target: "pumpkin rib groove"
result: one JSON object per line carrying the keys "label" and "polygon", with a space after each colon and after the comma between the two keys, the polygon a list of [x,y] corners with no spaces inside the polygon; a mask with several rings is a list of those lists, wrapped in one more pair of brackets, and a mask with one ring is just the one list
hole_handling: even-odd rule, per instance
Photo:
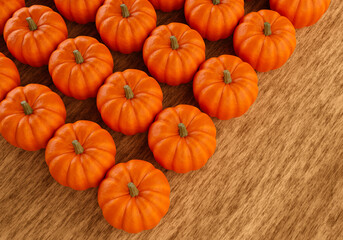
{"label": "pumpkin rib groove", "polygon": [[[151,206],[157,210],[161,217],[162,216],[164,215],[160,208],[159,209],[156,205],[155,207],[155,204],[148,199],[142,196],[139,198],[141,198],[150,203],[151,203]],[[165,196],[161,194],[163,197]],[[153,192],[155,191],[150,191]]]}
{"label": "pumpkin rib groove", "polygon": [[82,156],[81,154],[80,157],[78,159],[79,164],[80,164],[84,174],[84,178],[87,183],[87,186],[92,186],[92,183],[91,185],[87,175],[86,171],[83,165]]}
{"label": "pumpkin rib groove", "polygon": [[[224,90],[226,89],[226,85],[225,87],[223,87],[219,100],[219,104],[222,102]],[[219,113],[220,107],[217,107],[216,115],[219,116]]]}
{"label": "pumpkin rib groove", "polygon": [[[125,217],[126,217],[127,209],[129,205],[129,202],[131,202],[131,200],[130,198],[127,202],[125,209],[123,213],[122,220],[121,219],[122,224],[121,225],[121,229],[124,229]],[[130,177],[131,179],[131,174]]]}
{"label": "pumpkin rib groove", "polygon": [[176,159],[175,161],[176,154],[178,150],[180,143],[182,140],[182,138],[179,138],[178,142],[175,149],[174,155],[172,161],[172,168],[175,169],[175,167]]}

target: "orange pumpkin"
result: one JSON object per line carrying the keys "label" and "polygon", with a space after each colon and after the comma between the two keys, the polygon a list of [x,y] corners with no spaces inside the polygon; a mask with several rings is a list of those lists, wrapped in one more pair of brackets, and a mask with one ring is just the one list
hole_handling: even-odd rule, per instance
{"label": "orange pumpkin", "polygon": [[28,8],[22,8],[15,12],[12,18],[7,21],[4,31],[4,38],[8,48],[12,55],[21,62],[36,67],[47,65],[51,54],[61,42],[67,38],[68,33],[66,25],[62,17],[51,9],[49,7],[37,5],[34,5]]}
{"label": "orange pumpkin", "polygon": [[80,0],[54,0],[56,6],[59,12],[66,18],[71,21],[77,22],[77,23],[81,24],[85,24],[89,22],[94,22],[98,8],[103,4],[104,0],[94,0],[90,1]]}
{"label": "orange pumpkin", "polygon": [[167,179],[164,174],[150,163],[140,160],[132,160],[126,163],[121,163],[116,165],[108,172],[106,177],[101,183],[98,192],[98,202],[105,218],[112,226],[130,233],[136,233],[154,228],[159,223],[161,219],[168,211],[170,203],[170,187]]}
{"label": "orange pumpkin", "polygon": [[52,53],[49,63],[49,71],[54,83],[60,91],[66,95],[82,100],[92,97],[96,97],[97,91],[104,81],[113,71],[113,59],[111,53],[105,45],[100,43],[95,39],[87,36],[80,36],[74,39],[67,39],[59,45],[57,50]]}
{"label": "orange pumpkin", "polygon": [[178,85],[189,82],[191,81],[199,66],[205,59],[205,44],[200,34],[186,25],[181,23],[170,23],[170,24],[157,27],[151,34],[151,35],[146,41],[143,48],[143,55],[144,61],[150,72],[159,82],[166,83],[170,85]]}
{"label": "orange pumpkin", "polygon": [[39,84],[30,84],[24,87],[17,87],[7,94],[7,96],[0,104],[0,131],[2,135],[10,144],[28,151],[35,151],[46,147],[47,143],[57,129],[65,123],[66,115],[66,110],[63,102],[61,98],[47,87]]}
{"label": "orange pumpkin", "polygon": [[174,0],[170,1],[162,0],[149,0],[156,10],[160,10],[164,12],[169,12],[181,9],[184,5],[185,0]]}
{"label": "orange pumpkin", "polygon": [[5,97],[9,91],[16,87],[20,84],[20,76],[16,66],[11,59],[7,58],[6,56],[1,53],[0,54],[0,101],[2,101]]}
{"label": "orange pumpkin", "polygon": [[53,138],[48,143],[45,154],[45,159],[52,177],[60,184],[71,188],[75,190],[86,190],[86,189],[98,186],[108,170],[115,164],[116,147],[112,137],[106,130],[101,128],[98,124],[90,121],[76,121],[78,122],[66,124],[57,130]]}
{"label": "orange pumpkin", "polygon": [[253,68],[260,72],[266,72],[280,67],[285,64],[295,50],[296,44],[295,29],[291,22],[285,17],[281,16],[277,12],[269,10],[262,10],[258,12],[252,12],[246,15],[241,21],[234,33],[233,41],[236,54],[244,61],[248,62]]}
{"label": "orange pumpkin", "polygon": [[145,40],[153,29],[156,27],[156,22],[157,18],[155,10],[148,0],[106,0],[103,6],[99,8],[96,17],[96,26],[101,37],[105,44],[114,51],[118,51],[125,54],[129,54],[133,52],[141,51]]}
{"label": "orange pumpkin", "polygon": [[193,85],[194,95],[200,106],[203,111],[213,117],[216,117],[222,120],[226,120],[243,115],[247,111],[257,98],[258,92],[258,78],[255,71],[248,63],[244,62],[239,58],[235,56],[223,55],[217,58],[213,58],[209,59],[201,65],[199,72],[195,75]]}
{"label": "orange pumpkin", "polygon": [[318,20],[322,17],[329,7],[331,0],[315,0],[317,1],[309,0],[269,0],[271,9],[277,11],[282,15],[288,18],[293,24],[295,28],[301,28],[315,24]]}
{"label": "orange pumpkin", "polygon": [[156,115],[158,113],[162,110],[163,93],[159,85],[156,80],[150,77],[143,71],[133,69],[129,69],[123,72],[117,72],[108,77],[104,85],[99,90],[97,97],[97,106],[105,123],[113,130],[128,135],[132,135],[146,131]]}
{"label": "orange pumpkin", "polygon": [[216,146],[216,128],[210,117],[206,114],[201,112],[198,108],[188,105],[178,105],[178,106],[166,109],[157,115],[155,122],[150,126],[148,137],[149,146],[157,162],[164,168],[180,173],[185,173],[190,171],[199,169],[204,166],[210,157],[214,154]]}
{"label": "orange pumpkin", "polygon": [[15,11],[25,6],[25,0],[10,0],[12,1],[6,0],[0,0],[0,36],[3,32],[4,28],[6,22],[12,15]]}
{"label": "orange pumpkin", "polygon": [[240,19],[244,16],[244,0],[186,0],[184,9],[185,15],[187,22],[191,27],[199,32],[203,38],[205,38],[211,41],[215,41],[229,37],[233,32]]}

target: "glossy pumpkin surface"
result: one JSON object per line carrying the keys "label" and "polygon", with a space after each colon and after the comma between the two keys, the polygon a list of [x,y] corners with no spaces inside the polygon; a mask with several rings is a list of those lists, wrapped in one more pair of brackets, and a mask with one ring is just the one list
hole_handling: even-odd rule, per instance
{"label": "glossy pumpkin surface", "polygon": [[49,71],[55,85],[65,95],[81,100],[93,97],[96,97],[98,90],[105,80],[113,71],[113,59],[111,53],[105,45],[100,43],[94,38],[86,36],[80,36],[74,39],[68,39],[62,42],[52,54],[49,61]]}
{"label": "glossy pumpkin surface", "polygon": [[25,6],[25,0],[0,0],[0,36],[3,32],[3,30],[6,22],[12,15],[15,11]]}
{"label": "glossy pumpkin surface", "polygon": [[180,173],[185,173],[190,171],[199,169],[204,166],[210,157],[214,154],[216,147],[216,129],[214,124],[209,116],[193,106],[187,105],[178,105],[178,106],[166,109],[159,113],[155,121],[150,127],[148,137],[149,146],[157,162],[164,168]]}
{"label": "glossy pumpkin surface", "polygon": [[47,87],[39,84],[30,84],[23,87],[17,87],[8,93],[5,99],[0,104],[0,131],[2,135],[10,144],[28,151],[35,151],[46,147],[48,142],[58,128],[65,123],[66,115],[66,110],[63,102],[61,98]]}
{"label": "glossy pumpkin surface", "polygon": [[113,130],[128,135],[133,135],[137,133],[145,132],[156,116],[162,109],[163,92],[156,80],[150,77],[143,71],[133,69],[129,69],[123,72],[117,72],[108,77],[104,85],[99,90],[97,97],[97,106],[105,123]]}
{"label": "glossy pumpkin surface", "polygon": [[106,130],[101,128],[98,124],[90,121],[76,121],[78,122],[66,124],[59,128],[52,139],[48,143],[45,154],[45,159],[52,177],[59,183],[64,186],[70,187],[76,190],[86,190],[86,189],[98,186],[108,170],[115,164],[116,147],[112,137]]}
{"label": "glossy pumpkin surface", "polygon": [[130,233],[137,233],[142,231],[151,229],[157,225],[161,219],[168,211],[170,203],[170,187],[167,179],[164,174],[150,163],[140,160],[132,160],[125,163],[120,163],[116,165],[108,172],[106,177],[100,185],[98,193],[98,202],[105,218],[112,226]]}
{"label": "glossy pumpkin surface", "polygon": [[8,92],[19,85],[20,83],[20,76],[17,68],[13,61],[1,53],[0,54],[0,102],[4,99]]}

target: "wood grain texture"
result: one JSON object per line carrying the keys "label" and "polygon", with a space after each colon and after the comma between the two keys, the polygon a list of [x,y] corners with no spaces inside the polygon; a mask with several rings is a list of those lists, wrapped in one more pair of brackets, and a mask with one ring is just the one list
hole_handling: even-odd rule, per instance
{"label": "wood grain texture", "polygon": [[[11,146],[1,137],[0,144],[0,239],[233,239],[343,239],[343,45],[343,1],[333,0],[328,11],[316,25],[297,31],[297,47],[292,57],[282,68],[266,73],[258,73],[260,92],[256,102],[246,115],[240,118],[227,121],[214,120],[218,132],[216,153],[202,170],[183,175],[164,170],[172,189],[170,210],[155,229],[134,235],[112,228],[105,220],[97,203],[97,189],[78,192],[59,185],[50,175],[44,159],[44,150],[30,153]],[[96,108],[95,99],[80,101],[64,96],[53,85],[47,67],[33,68],[15,61],[21,75],[21,85],[40,83],[49,86],[62,97],[68,111],[67,122],[73,122],[82,119],[94,121],[111,132],[117,146],[117,162],[125,162],[133,158],[149,161],[160,169],[148,147],[146,133],[133,136],[126,136],[109,130],[103,122]],[[182,103],[198,106],[192,94],[192,83],[176,87],[161,84],[164,94],[164,108]],[[147,71],[142,59],[142,53],[127,55],[112,52],[115,64],[114,71],[121,71],[131,67]],[[225,54],[234,54],[231,37],[217,42],[206,42],[206,54],[208,58]],[[78,25],[67,21],[69,36],[87,35],[100,39],[94,24]],[[185,22],[183,10],[171,13],[158,13],[158,24],[166,24],[174,21]],[[269,7],[267,0],[246,1],[246,13]],[[26,5],[40,4],[47,5],[56,10],[52,0],[47,1],[29,0]],[[0,51],[13,59],[1,38]]]}

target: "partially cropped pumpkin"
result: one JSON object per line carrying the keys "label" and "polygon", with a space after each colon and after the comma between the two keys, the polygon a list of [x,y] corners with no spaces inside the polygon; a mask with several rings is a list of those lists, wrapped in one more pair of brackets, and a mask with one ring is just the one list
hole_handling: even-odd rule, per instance
{"label": "partially cropped pumpkin", "polygon": [[128,135],[133,135],[137,133],[145,132],[153,121],[157,113],[159,113],[162,109],[163,92],[156,80],[150,77],[143,71],[133,69],[129,69],[123,72],[117,72],[108,77],[104,85],[99,90],[97,97],[97,106],[105,123],[113,130]]}
{"label": "partially cropped pumpkin", "polygon": [[80,24],[85,24],[89,22],[94,22],[95,20],[96,15],[97,11],[102,4],[103,4],[104,0],[90,0],[92,1],[86,0],[54,0],[56,6],[58,10],[61,14],[62,15],[69,20],[72,21],[76,22]]}
{"label": "partially cropped pumpkin", "polygon": [[234,33],[233,41],[236,54],[244,61],[249,63],[253,68],[260,72],[265,72],[279,68],[286,63],[294,51],[296,46],[296,42],[295,29],[291,22],[287,18],[272,10],[261,10],[258,12],[252,12],[246,15],[240,22]]}
{"label": "partially cropped pumpkin", "polygon": [[185,5],[185,15],[187,22],[191,27],[199,32],[203,38],[205,38],[211,41],[215,41],[229,37],[233,32],[240,19],[244,16],[244,0],[186,0]]}
{"label": "partially cropped pumpkin", "polygon": [[22,8],[15,12],[12,18],[7,21],[4,31],[4,38],[8,48],[12,55],[21,62],[25,64],[28,64],[34,67],[40,67],[48,64],[49,58],[51,54],[61,42],[67,38],[68,34],[66,24],[61,16],[48,7],[39,5],[34,5],[28,8]]}
{"label": "partially cropped pumpkin", "polygon": [[185,0],[149,0],[152,4],[156,10],[160,10],[164,12],[169,12],[181,9],[184,5]]}
{"label": "partially cropped pumpkin", "polygon": [[247,111],[257,98],[258,92],[258,78],[255,71],[248,63],[244,62],[238,57],[229,55],[223,55],[217,58],[211,58],[202,64],[199,71],[194,78],[193,87],[195,97],[203,111],[213,117],[216,117],[222,120],[226,120],[243,115]]}
{"label": "partially cropped pumpkin", "polygon": [[132,160],[125,163],[121,163],[116,165],[108,172],[106,177],[101,183],[98,192],[98,202],[105,218],[112,226],[130,233],[136,233],[154,228],[168,211],[170,203],[170,187],[167,179],[164,174],[150,163],[140,160]]}
{"label": "partially cropped pumpkin", "polygon": [[125,54],[129,54],[133,52],[141,51],[145,40],[153,29],[156,27],[156,23],[157,17],[154,8],[148,0],[106,0],[103,6],[99,8],[96,17],[96,26],[101,37],[105,44],[114,51],[118,51]]}
{"label": "partially cropped pumpkin", "polygon": [[19,85],[20,83],[20,76],[18,70],[16,66],[11,59],[7,58],[6,56],[1,53],[0,54],[0,102],[4,99],[8,92]]}
{"label": "partially cropped pumpkin", "polygon": [[61,98],[47,87],[39,84],[30,84],[23,87],[17,87],[8,93],[5,99],[0,104],[0,131],[2,135],[10,144],[28,151],[35,151],[46,147],[49,140],[58,128],[65,123],[66,115],[66,110],[63,102]]}
{"label": "partially cropped pumpkin", "polygon": [[269,0],[271,9],[277,11],[282,15],[288,18],[293,24],[295,28],[301,28],[315,24],[322,17],[329,7],[331,0],[315,0],[317,1],[309,0]]}
{"label": "partially cropped pumpkin", "polygon": [[143,48],[143,55],[144,61],[150,72],[159,82],[166,83],[170,85],[178,85],[189,82],[191,81],[199,66],[205,59],[205,44],[200,34],[186,25],[181,23],[171,23],[167,25],[162,25],[158,27],[152,32],[150,37],[146,41]]}
{"label": "partially cropped pumpkin", "polygon": [[12,15],[15,11],[25,6],[25,0],[0,0],[0,36],[3,32],[4,28],[6,22]]}
{"label": "partially cropped pumpkin", "polygon": [[113,71],[113,59],[111,53],[105,45],[100,43],[95,38],[84,36],[80,36],[74,39],[67,39],[59,45],[57,50],[52,53],[49,62],[49,71],[54,83],[60,91],[66,95],[77,99],[82,100],[92,97],[96,97],[99,88],[105,80]]}
{"label": "partially cropped pumpkin", "polygon": [[209,116],[193,106],[187,105],[178,105],[178,106],[166,109],[157,115],[155,122],[150,126],[148,137],[149,146],[157,162],[164,168],[180,173],[186,173],[190,171],[199,169],[204,166],[210,157],[214,154],[216,147],[216,129],[214,124]]}
{"label": "partially cropped pumpkin", "polygon": [[101,128],[98,124],[90,121],[76,121],[78,122],[66,124],[57,130],[53,138],[48,143],[45,154],[45,159],[52,177],[60,184],[71,188],[75,190],[86,190],[86,189],[98,186],[108,170],[115,164],[116,147],[112,137],[106,130]]}

